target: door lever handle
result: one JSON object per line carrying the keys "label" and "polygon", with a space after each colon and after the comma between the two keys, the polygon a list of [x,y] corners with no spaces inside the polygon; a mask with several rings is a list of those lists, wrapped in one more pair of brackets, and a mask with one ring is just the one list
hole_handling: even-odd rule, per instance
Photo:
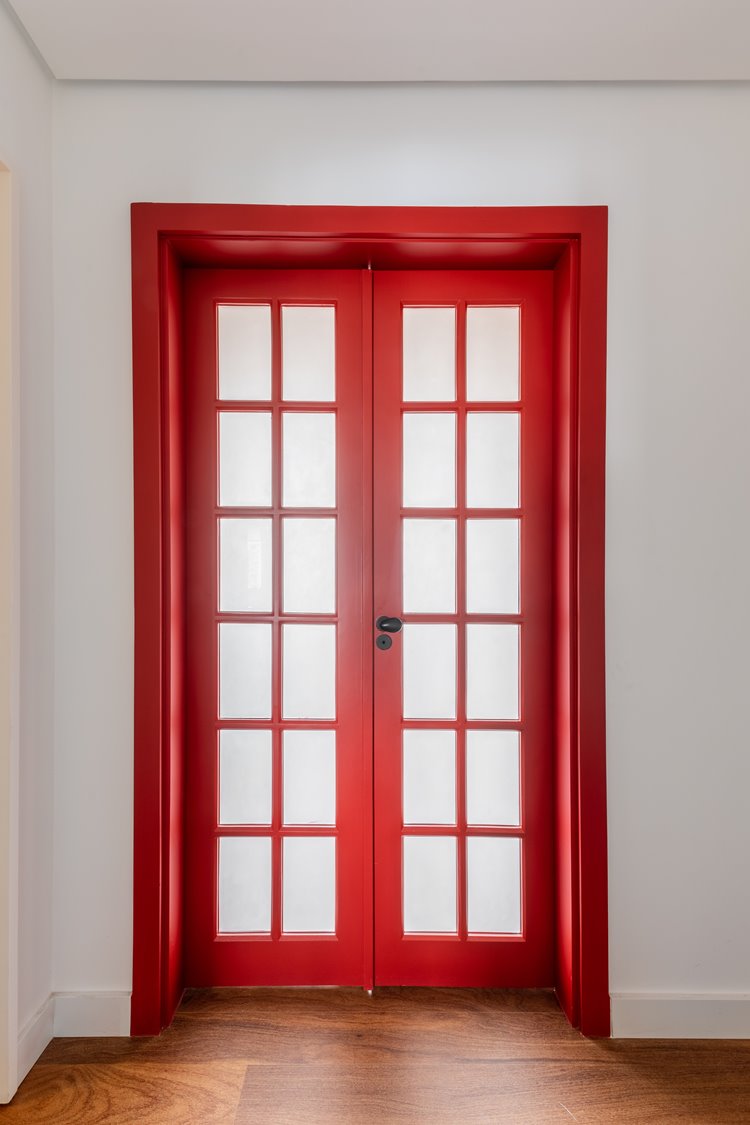
{"label": "door lever handle", "polygon": [[380,616],[376,621],[376,629],[389,633],[398,633],[402,628],[402,622],[398,617]]}

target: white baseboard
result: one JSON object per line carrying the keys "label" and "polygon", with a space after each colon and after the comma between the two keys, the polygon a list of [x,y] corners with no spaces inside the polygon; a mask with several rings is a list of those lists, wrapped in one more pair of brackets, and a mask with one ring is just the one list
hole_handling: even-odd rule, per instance
{"label": "white baseboard", "polygon": [[79,992],[75,993],[53,993],[18,1033],[17,1080],[19,1086],[39,1058],[53,1037],[77,1037],[130,1036],[131,992]]}
{"label": "white baseboard", "polygon": [[59,992],[54,994],[54,1037],[79,1037],[130,1036],[131,992]]}
{"label": "white baseboard", "polygon": [[54,997],[50,996],[41,1007],[25,1024],[18,1034],[18,1060],[17,1083],[21,1083],[53,1037],[54,1013],[55,1004]]}
{"label": "white baseboard", "polygon": [[750,993],[612,993],[611,998],[612,1037],[617,1038],[673,1038],[736,1039],[750,1038]]}

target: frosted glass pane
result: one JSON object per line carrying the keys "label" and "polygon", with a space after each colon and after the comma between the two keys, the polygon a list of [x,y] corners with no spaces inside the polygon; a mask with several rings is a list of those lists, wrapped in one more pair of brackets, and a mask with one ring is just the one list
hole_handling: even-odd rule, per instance
{"label": "frosted glass pane", "polygon": [[283,717],[289,719],[334,719],[336,704],[336,625],[288,624],[282,627],[283,637]]}
{"label": "frosted glass pane", "polygon": [[403,893],[404,933],[457,933],[457,898],[456,843],[455,837],[408,836],[403,838]]}
{"label": "frosted glass pane", "polygon": [[328,730],[310,731],[288,731],[283,733],[283,823],[291,825],[334,825],[336,817],[336,758],[335,731]]}
{"label": "frosted glass pane", "polygon": [[456,626],[452,624],[406,624],[403,629],[403,712],[405,718],[427,719],[434,718],[456,718]]}
{"label": "frosted glass pane", "polygon": [[452,413],[406,413],[403,418],[403,501],[405,507],[454,507],[456,491],[456,416]]}
{"label": "frosted glass pane", "polygon": [[467,401],[518,401],[519,392],[520,311],[518,307],[469,307],[467,309],[467,336],[466,351],[467,373]]}
{"label": "frosted glass pane", "polygon": [[502,624],[467,624],[467,670],[466,711],[468,719],[486,719],[515,720],[519,718],[519,626]]}
{"label": "frosted glass pane", "polygon": [[404,730],[403,735],[403,823],[416,825],[456,823],[456,736],[454,731],[438,730]]}
{"label": "frosted glass pane", "polygon": [[269,933],[271,926],[271,839],[263,837],[224,837],[219,840],[219,911],[218,932],[223,933]]}
{"label": "frosted glass pane", "polygon": [[285,613],[334,613],[336,604],[336,521],[332,519],[294,519],[288,518],[283,520],[283,603]]}
{"label": "frosted glass pane", "polygon": [[225,718],[271,718],[271,666],[272,626],[267,624],[223,623],[219,625],[220,701],[220,717]]}
{"label": "frosted glass pane", "polygon": [[219,822],[223,824],[270,824],[272,817],[272,735],[270,730],[221,730],[220,735],[220,752],[219,785],[220,799]]}
{"label": "frosted glass pane", "polygon": [[336,478],[335,415],[331,413],[288,413],[283,414],[283,504],[288,507],[334,507],[336,502]]}
{"label": "frosted glass pane", "polygon": [[331,306],[282,306],[282,372],[283,398],[288,401],[333,401],[335,397],[335,309]]}
{"label": "frosted glass pane", "polygon": [[514,508],[519,506],[519,415],[514,413],[468,413],[467,418],[467,506],[472,507]]}
{"label": "frosted glass pane", "polygon": [[271,414],[262,412],[222,412],[219,416],[220,465],[219,472],[219,501],[222,506],[264,507],[271,505]]}
{"label": "frosted glass pane", "polygon": [[454,307],[446,308],[403,308],[403,401],[454,401],[456,396],[455,385],[456,311]]}
{"label": "frosted glass pane", "polygon": [[282,897],[283,909],[282,930],[287,933],[307,932],[322,933],[335,933],[336,911],[336,848],[335,839],[331,837],[286,837],[283,842],[283,871],[282,875],[283,891]]}
{"label": "frosted glass pane", "polygon": [[467,920],[469,933],[521,933],[521,887],[520,840],[512,837],[467,837]]}
{"label": "frosted glass pane", "polygon": [[244,306],[240,305],[219,305],[218,314],[219,398],[227,400],[269,400],[271,396],[271,305]]}
{"label": "frosted glass pane", "polygon": [[469,824],[514,826],[520,823],[520,734],[516,731],[486,731],[468,730],[466,734],[466,798],[467,820]]}
{"label": "frosted glass pane", "polygon": [[272,606],[272,519],[220,519],[220,610],[225,611],[250,612],[271,612]]}
{"label": "frosted glass pane", "polygon": [[520,520],[467,520],[466,527],[466,607],[468,613],[517,613],[519,609],[519,538]]}
{"label": "frosted glass pane", "polygon": [[456,606],[456,520],[405,519],[403,523],[403,610],[408,613],[454,613]]}

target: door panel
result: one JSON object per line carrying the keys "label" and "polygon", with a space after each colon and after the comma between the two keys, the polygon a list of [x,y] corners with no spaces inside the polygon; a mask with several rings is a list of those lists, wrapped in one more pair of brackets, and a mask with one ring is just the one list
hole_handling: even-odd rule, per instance
{"label": "door panel", "polygon": [[[351,984],[393,983],[494,986],[546,985],[552,980],[552,836],[550,731],[550,277],[542,272],[399,272],[371,275],[357,271],[192,271],[186,271],[188,765],[186,783],[186,980],[190,985]],[[374,427],[370,366],[374,359]],[[397,619],[374,630],[381,615]]]}
{"label": "door panel", "polygon": [[371,426],[369,398],[363,395],[363,275],[358,272],[195,271],[189,273],[186,290],[188,561],[188,623],[189,743],[186,791],[186,978],[190,984],[367,984],[372,973],[371,714],[370,558],[364,566],[364,544],[369,541],[369,469],[363,470]]}
{"label": "door panel", "polygon": [[543,272],[376,273],[374,285],[374,382],[375,614],[403,618],[403,628],[375,656],[375,976],[376,983],[497,986],[545,985],[552,981],[552,835],[550,728],[550,664],[551,282]]}

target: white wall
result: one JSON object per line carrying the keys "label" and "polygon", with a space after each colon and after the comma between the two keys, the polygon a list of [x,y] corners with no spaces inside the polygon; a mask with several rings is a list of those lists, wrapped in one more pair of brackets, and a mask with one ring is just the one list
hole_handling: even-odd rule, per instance
{"label": "white wall", "polygon": [[[54,564],[53,471],[52,183],[51,178],[52,124],[52,82],[4,6],[0,3],[0,160],[10,170],[12,186],[11,434],[21,438],[12,454],[11,521],[13,544],[9,555],[13,572],[10,635],[0,637],[10,669],[11,726],[0,731],[0,739],[11,737],[11,772],[3,770],[0,785],[18,786],[16,824],[10,823],[17,838],[17,885],[12,877],[10,891],[11,939],[18,949],[17,990],[2,999],[12,1008],[10,1037],[19,1041],[1,1045],[0,1073],[8,1065],[0,1101],[14,1088],[16,1045],[19,1050],[18,1069],[21,1077],[44,1045],[51,1029],[47,1008],[51,987],[52,940],[53,704],[53,568]],[[3,894],[0,913],[8,906]],[[0,753],[0,761],[7,752],[7,742]]]}
{"label": "white wall", "polygon": [[72,85],[58,87],[55,147],[56,264],[55,511],[56,821],[54,986],[57,990],[126,992],[131,982],[132,702],[132,507],[129,204],[133,200],[323,204],[609,204],[611,225],[608,435],[608,723],[611,969],[618,1033],[727,1031],[730,1000],[737,1030],[750,1034],[750,962],[748,685],[750,681],[750,532],[746,492],[750,475],[750,268],[750,88],[746,86],[285,87]]}

